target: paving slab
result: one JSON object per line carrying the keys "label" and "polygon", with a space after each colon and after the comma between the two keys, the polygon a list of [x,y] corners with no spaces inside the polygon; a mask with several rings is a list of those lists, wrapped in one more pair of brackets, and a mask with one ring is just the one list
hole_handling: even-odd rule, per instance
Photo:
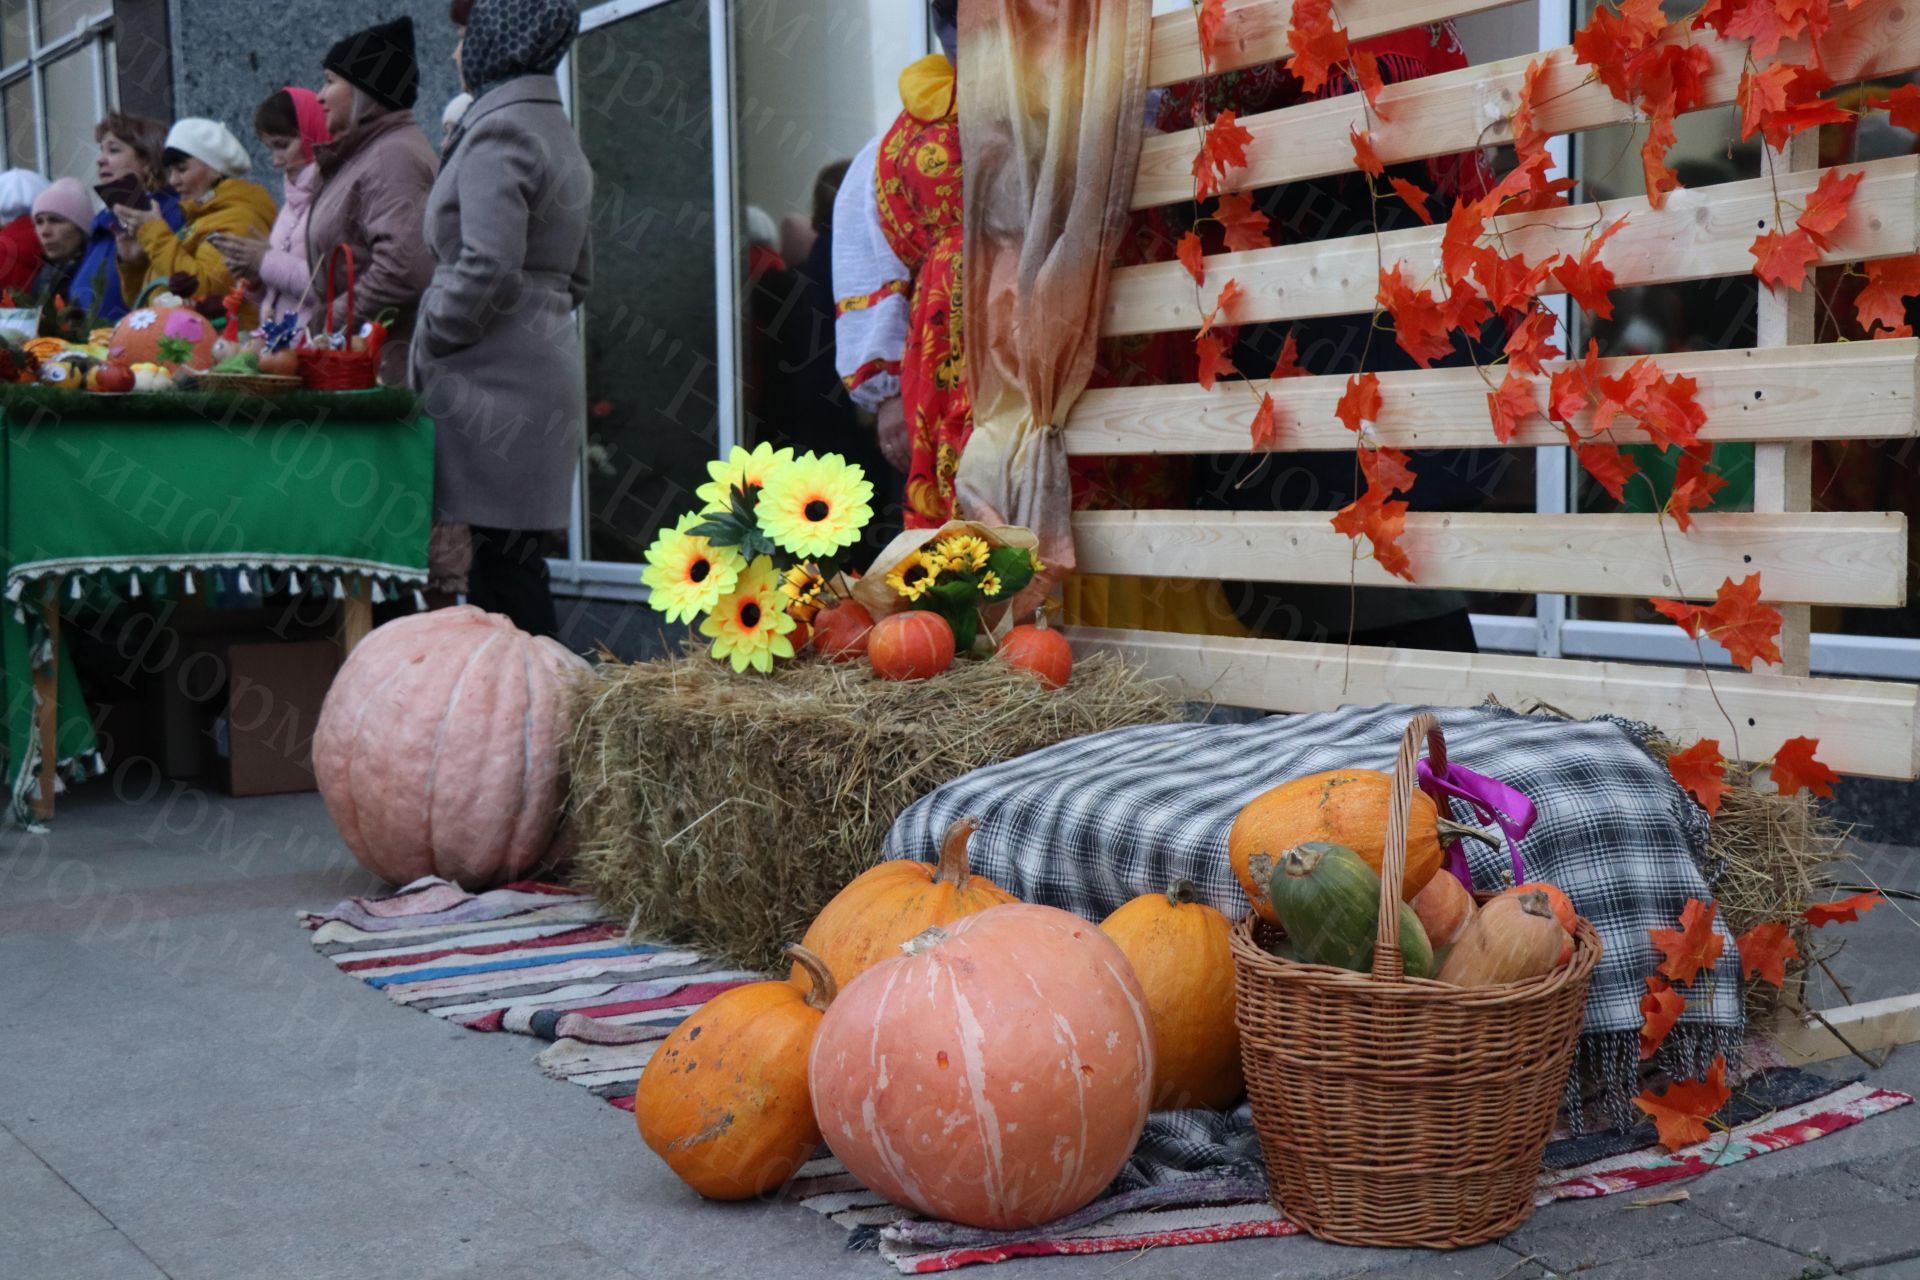
{"label": "paving slab", "polygon": [[74,1236],[36,1240],[8,1241],[0,1255],[0,1276],[22,1280],[170,1280],[164,1272],[123,1234],[109,1227]]}
{"label": "paving slab", "polygon": [[1920,1280],[1920,1260],[1910,1260],[1901,1262],[1878,1265],[1848,1272],[1849,1280]]}
{"label": "paving slab", "polygon": [[[1906,1205],[1906,1199],[1892,1190],[1842,1169],[1829,1169],[1814,1177],[1782,1179],[1709,1176],[1691,1186],[1691,1207],[1733,1233],[1755,1237],[1807,1254],[1819,1252],[1833,1222],[1865,1208]],[[1907,1212],[1920,1218],[1920,1210],[1908,1208]]]}
{"label": "paving slab", "polygon": [[1354,1276],[1351,1280],[1543,1280],[1551,1274],[1536,1261],[1510,1247],[1496,1244],[1457,1251],[1421,1254],[1390,1268],[1369,1270]]}
{"label": "paving slab", "polygon": [[0,1128],[0,1248],[0,1268],[8,1251],[23,1242],[77,1236],[112,1228],[111,1224],[36,1154],[12,1134]]}
{"label": "paving slab", "polygon": [[[1590,1200],[1571,1200],[1544,1206],[1522,1227],[1502,1242],[1522,1254],[1534,1257],[1554,1271],[1567,1272],[1725,1238],[1735,1234],[1731,1229],[1683,1204],[1633,1209],[1634,1194],[1627,1193]],[[1659,1187],[1647,1194],[1659,1194]]]}
{"label": "paving slab", "polygon": [[1747,1233],[1798,1252],[1828,1260],[1838,1269],[1845,1270],[1920,1258],[1920,1209],[1909,1203],[1875,1206],[1799,1222],[1774,1224],[1756,1223]]}
{"label": "paving slab", "polygon": [[1730,1236],[1726,1239],[1622,1261],[1579,1272],[1580,1280],[1809,1280],[1831,1274],[1831,1269],[1818,1261],[1758,1240]]}

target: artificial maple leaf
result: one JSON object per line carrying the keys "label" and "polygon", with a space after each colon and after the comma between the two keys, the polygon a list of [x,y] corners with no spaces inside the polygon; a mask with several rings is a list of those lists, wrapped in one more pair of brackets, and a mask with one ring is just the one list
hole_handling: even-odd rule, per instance
{"label": "artificial maple leaf", "polygon": [[1217,60],[1220,47],[1220,39],[1226,23],[1225,0],[1201,0],[1197,15],[1199,43],[1204,65],[1210,69]]}
{"label": "artificial maple leaf", "polygon": [[1508,443],[1524,422],[1539,413],[1532,383],[1519,372],[1509,369],[1499,387],[1487,395],[1495,438],[1502,444]]}
{"label": "artificial maple leaf", "polygon": [[1627,223],[1624,215],[1586,244],[1578,258],[1564,260],[1555,266],[1553,274],[1570,296],[1590,314],[1598,318],[1611,318],[1613,311],[1610,295],[1616,280],[1609,268],[1598,261],[1598,254],[1607,241]]}
{"label": "artificial maple leaf", "polygon": [[1889,114],[1889,122],[1896,127],[1920,133],[1920,86],[1906,84],[1898,87],[1885,97],[1866,99],[1866,106],[1870,108],[1885,108]]}
{"label": "artificial maple leaf", "polygon": [[1843,899],[1811,906],[1802,912],[1802,916],[1815,928],[1822,928],[1831,923],[1856,923],[1859,914],[1871,910],[1881,902],[1881,895],[1876,891],[1865,891]]}
{"label": "artificial maple leaf", "polygon": [[1631,69],[1642,102],[1651,114],[1677,115],[1693,111],[1704,105],[1707,97],[1707,80],[1714,70],[1713,58],[1704,44],[1674,42],[1648,49],[1636,59]]}
{"label": "artificial maple leaf", "polygon": [[1716,816],[1723,795],[1731,789],[1725,780],[1726,765],[1717,739],[1701,739],[1686,750],[1669,755],[1668,765],[1671,775],[1701,806],[1710,816]]}
{"label": "artificial maple leaf", "polygon": [[1493,318],[1493,310],[1489,302],[1471,282],[1454,286],[1440,305],[1441,324],[1444,330],[1457,330],[1466,334],[1470,341],[1478,341],[1486,323]]}
{"label": "artificial maple leaf", "polygon": [[1637,37],[1630,23],[1603,3],[1597,4],[1588,24],[1574,33],[1572,45],[1578,63],[1593,68],[1593,72],[1616,98],[1630,103],[1634,97],[1627,68],[1634,54],[1646,43]]}
{"label": "artificial maple leaf", "polygon": [[1555,313],[1534,305],[1517,325],[1512,325],[1503,351],[1512,367],[1534,375],[1544,375],[1543,361],[1561,356],[1563,352],[1552,341],[1556,330],[1557,318]]}
{"label": "artificial maple leaf", "polygon": [[1685,1008],[1686,999],[1659,976],[1650,976],[1645,979],[1649,992],[1639,1001],[1644,1020],[1639,1033],[1640,1057],[1643,1061],[1651,1058],[1670,1032]]}
{"label": "artificial maple leaf", "polygon": [[1523,254],[1506,255],[1496,251],[1480,261],[1477,274],[1488,299],[1504,312],[1515,312],[1531,307],[1544,282],[1560,255],[1554,254],[1540,263],[1529,267]]}
{"label": "artificial maple leaf", "polygon": [[1783,41],[1808,35],[1815,44],[1830,24],[1829,7],[1825,0],[1809,3],[1805,0],[1779,0],[1773,3],[1758,2],[1748,3],[1730,17],[1724,33],[1731,40],[1752,40],[1750,55],[1756,62],[1774,57]]}
{"label": "artificial maple leaf", "polygon": [[1650,118],[1648,134],[1640,150],[1644,184],[1650,207],[1657,210],[1664,208],[1668,193],[1680,186],[1678,175],[1665,163],[1668,150],[1678,142],[1674,127],[1674,117],[1671,111],[1663,111]]}
{"label": "artificial maple leaf", "polygon": [[1644,1091],[1633,1100],[1635,1106],[1652,1118],[1657,1128],[1659,1144],[1671,1152],[1708,1140],[1709,1132],[1705,1122],[1725,1106],[1731,1092],[1724,1081],[1725,1055],[1717,1055],[1704,1080],[1672,1083],[1662,1095]]}
{"label": "artificial maple leaf", "polygon": [[1188,231],[1177,244],[1177,257],[1191,275],[1198,286],[1204,284],[1205,275],[1204,250],[1201,238],[1194,231]]}
{"label": "artificial maple leaf", "polygon": [[1920,294],[1920,254],[1869,262],[1865,266],[1867,282],[1855,299],[1856,316],[1863,327],[1870,330],[1877,324],[1896,330],[1905,324],[1906,298]]}
{"label": "artificial maple leaf", "polygon": [[1215,299],[1215,312],[1223,321],[1230,321],[1233,308],[1237,306],[1244,296],[1244,292],[1236,279],[1229,279],[1222,285]]}
{"label": "artificial maple leaf", "polygon": [[1831,86],[1831,81],[1815,68],[1777,62],[1743,76],[1738,99],[1741,106],[1743,139],[1751,138],[1757,130],[1773,148],[1783,147],[1788,139],[1801,132],[1828,123],[1847,123],[1854,115],[1834,101],[1821,97],[1821,91]]}
{"label": "artificial maple leaf", "polygon": [[1366,98],[1372,113],[1381,120],[1387,120],[1391,118],[1388,112],[1382,108],[1379,99],[1384,86],[1376,55],[1363,48],[1351,49],[1351,64],[1355,78]]}
{"label": "artificial maple leaf", "polygon": [[1392,317],[1397,343],[1423,368],[1431,367],[1432,361],[1450,355],[1454,348],[1449,325],[1438,300],[1426,290],[1414,290],[1406,280],[1399,262],[1390,269],[1382,271],[1377,299],[1380,306]]}
{"label": "artificial maple leaf", "polygon": [[1193,163],[1197,198],[1205,198],[1220,190],[1221,183],[1229,172],[1247,165],[1245,147],[1254,141],[1253,135],[1238,123],[1235,110],[1225,110],[1205,128],[1201,145]]}
{"label": "artificial maple leaf", "polygon": [[1632,412],[1635,405],[1643,403],[1649,388],[1662,375],[1651,357],[1641,357],[1623,374],[1612,377],[1595,376],[1594,385],[1600,397],[1594,409],[1593,428],[1597,434],[1610,429],[1616,416]]}
{"label": "artificial maple leaf", "polygon": [[1336,415],[1350,431],[1361,432],[1365,425],[1377,421],[1382,407],[1382,401],[1377,374],[1369,372],[1350,376],[1336,409]]}
{"label": "artificial maple leaf", "polygon": [[1270,379],[1281,379],[1308,376],[1308,372],[1300,366],[1298,348],[1294,331],[1290,328],[1284,341],[1280,354],[1270,375]]}
{"label": "artificial maple leaf", "polygon": [[1370,488],[1367,493],[1335,514],[1331,523],[1336,530],[1354,539],[1365,536],[1372,546],[1375,559],[1385,571],[1408,581],[1414,581],[1410,559],[1397,540],[1403,535],[1408,503],[1403,500],[1387,500],[1375,489]]}
{"label": "artificial maple leaf", "polygon": [[1717,494],[1729,485],[1725,477],[1709,469],[1712,459],[1713,447],[1709,445],[1701,449],[1687,449],[1679,461],[1671,491],[1664,509],[1675,521],[1682,533],[1691,532],[1691,516],[1693,511],[1712,508]]}
{"label": "artificial maple leaf", "polygon": [[1808,268],[1819,259],[1820,254],[1810,235],[1804,230],[1797,229],[1785,234],[1775,230],[1758,237],[1749,248],[1755,260],[1754,274],[1772,290],[1783,283],[1796,292],[1803,288]]}
{"label": "artificial maple leaf", "polygon": [[1263,394],[1259,408],[1251,425],[1251,445],[1254,450],[1272,450],[1278,446],[1278,428],[1276,410],[1271,394]]}
{"label": "artificial maple leaf", "polygon": [[1230,250],[1238,251],[1269,247],[1271,241],[1268,234],[1269,216],[1254,208],[1251,192],[1228,193],[1219,197],[1214,216],[1223,228],[1225,245]]}
{"label": "artificial maple leaf", "polygon": [[1551,135],[1537,127],[1535,99],[1542,79],[1552,63],[1554,54],[1549,54],[1528,64],[1511,121],[1513,144],[1519,157],[1524,158],[1543,152]]}
{"label": "artificial maple leaf", "polygon": [[1409,466],[1410,458],[1405,452],[1388,446],[1359,449],[1358,461],[1370,491],[1377,490],[1383,499],[1396,491],[1410,492],[1417,478]]}
{"label": "artificial maple leaf", "polygon": [[1612,443],[1603,441],[1582,441],[1575,447],[1576,456],[1583,469],[1617,501],[1624,501],[1625,485],[1632,477],[1640,473],[1637,463]]}
{"label": "artificial maple leaf", "polygon": [[1743,975],[1750,980],[1756,976],[1778,987],[1783,986],[1785,978],[1785,961],[1799,957],[1800,953],[1785,924],[1771,921],[1757,924],[1736,938]]}
{"label": "artificial maple leaf", "polygon": [[1771,767],[1771,777],[1781,794],[1793,794],[1803,789],[1831,800],[1833,784],[1839,781],[1839,775],[1813,756],[1819,745],[1817,738],[1795,737],[1786,740],[1776,752]]}
{"label": "artificial maple leaf", "polygon": [[1456,200],[1442,236],[1442,275],[1450,287],[1457,287],[1468,280],[1482,259],[1492,254],[1493,250],[1479,243],[1484,232],[1491,205],[1483,201],[1468,201]]}
{"label": "artificial maple leaf", "polygon": [[1220,376],[1237,374],[1237,370],[1230,358],[1226,353],[1223,338],[1207,332],[1196,339],[1197,379],[1204,389],[1211,390]]}
{"label": "artificial maple leaf", "polygon": [[1737,666],[1751,671],[1757,659],[1776,665],[1782,660],[1776,642],[1783,623],[1782,615],[1776,610],[1760,602],[1761,580],[1757,572],[1737,584],[1726,578],[1716,596],[1708,634],[1726,648]]}
{"label": "artificial maple leaf", "polygon": [[1697,399],[1698,381],[1688,376],[1667,376],[1649,361],[1654,376],[1645,380],[1627,406],[1655,443],[1689,447],[1698,443],[1698,432],[1707,422],[1706,412]]}
{"label": "artificial maple leaf", "polygon": [[1723,940],[1713,927],[1718,903],[1704,903],[1689,897],[1680,917],[1680,929],[1653,929],[1648,931],[1654,946],[1664,956],[1657,971],[1682,986],[1692,983],[1703,968],[1711,972],[1722,951]]}
{"label": "artificial maple leaf", "polygon": [[1864,170],[1857,169],[1846,176],[1834,169],[1826,169],[1796,223],[1796,227],[1807,234],[1814,243],[1826,251],[1834,247],[1830,236],[1844,221],[1848,214],[1856,190],[1865,176]]}
{"label": "artificial maple leaf", "polygon": [[1297,0],[1293,6],[1287,40],[1293,52],[1288,61],[1288,70],[1300,80],[1307,94],[1316,94],[1327,84],[1332,68],[1350,57],[1348,40],[1344,30],[1336,30],[1332,23],[1331,0]]}
{"label": "artificial maple leaf", "polygon": [[1598,379],[1598,340],[1590,339],[1585,359],[1578,363],[1570,363],[1554,373],[1552,377],[1549,399],[1549,412],[1552,419],[1570,424],[1575,416],[1590,405]]}
{"label": "artificial maple leaf", "polygon": [[1384,175],[1386,165],[1372,145],[1371,132],[1356,130],[1350,127],[1350,136],[1356,167],[1374,178]]}
{"label": "artificial maple leaf", "polygon": [[1674,622],[1691,638],[1697,639],[1704,635],[1710,621],[1711,606],[1702,606],[1665,598],[1652,598],[1649,602],[1654,609]]}
{"label": "artificial maple leaf", "polygon": [[1427,207],[1428,193],[1411,181],[1396,176],[1388,178],[1389,184],[1396,195],[1413,211],[1423,224],[1430,225],[1435,221]]}

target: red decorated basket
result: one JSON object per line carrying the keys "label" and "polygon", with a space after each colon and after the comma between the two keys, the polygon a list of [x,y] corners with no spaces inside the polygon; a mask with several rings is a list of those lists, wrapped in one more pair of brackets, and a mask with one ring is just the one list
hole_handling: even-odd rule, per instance
{"label": "red decorated basket", "polygon": [[[359,351],[310,346],[298,348],[297,359],[301,380],[308,389],[328,391],[364,390],[376,386],[379,358],[379,348],[370,342],[367,349]],[[327,266],[327,293],[323,324],[330,324],[334,313],[335,260],[344,254],[346,266],[347,323],[350,344],[355,302],[355,269],[352,250],[343,244],[335,246],[329,255]]]}

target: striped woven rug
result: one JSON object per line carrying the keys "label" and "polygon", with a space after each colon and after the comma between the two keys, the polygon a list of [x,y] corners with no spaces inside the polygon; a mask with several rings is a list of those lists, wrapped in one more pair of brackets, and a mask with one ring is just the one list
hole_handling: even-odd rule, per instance
{"label": "striped woven rug", "polygon": [[[629,1113],[637,1081],[659,1040],[711,996],[762,975],[718,966],[687,950],[626,942],[624,923],[607,915],[593,898],[562,886],[525,881],[475,896],[444,880],[424,878],[385,898],[347,899],[328,911],[300,913],[316,948],[342,969],[398,1003],[475,1030],[516,1032],[552,1042],[535,1059],[547,1074],[589,1089]],[[1113,1252],[1299,1233],[1271,1207],[1258,1176],[1203,1177],[1108,1197],[1069,1217],[1029,1232],[1001,1233],[918,1219],[866,1191],[830,1154],[804,1166],[788,1195],[850,1231],[850,1247],[872,1248],[903,1274],[923,1274],[1020,1257]],[[1772,1075],[1765,1099],[1725,1118],[1730,1128],[1707,1143],[1671,1154],[1622,1138],[1574,1139],[1552,1145],[1536,1198],[1538,1203],[1640,1190],[1817,1139],[1914,1100],[1905,1094],[1860,1083],[1836,1083],[1789,1070]]]}

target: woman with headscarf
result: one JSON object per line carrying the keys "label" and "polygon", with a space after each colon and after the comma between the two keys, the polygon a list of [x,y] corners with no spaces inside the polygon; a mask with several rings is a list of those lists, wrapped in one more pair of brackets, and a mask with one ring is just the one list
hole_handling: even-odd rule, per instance
{"label": "woman with headscarf", "polygon": [[594,179],[564,106],[554,72],[577,34],[580,14],[571,0],[455,0],[451,16],[463,33],[454,57],[473,101],[455,130],[427,209],[427,234],[436,266],[421,308],[413,377],[437,426],[436,519],[447,525],[472,526],[472,561],[467,583],[470,602],[506,615],[528,633],[551,635],[557,630],[541,535],[566,525],[585,417],[584,366],[571,313],[587,296],[591,280],[589,211]]}
{"label": "woman with headscarf", "polygon": [[334,306],[322,325],[328,332],[355,329],[391,311],[379,377],[387,384],[402,384],[420,298],[432,276],[433,262],[420,234],[426,201],[439,166],[435,150],[411,112],[419,92],[412,19],[404,17],[362,30],[338,42],[327,52],[319,97],[332,141],[314,147],[318,181],[309,213],[305,245],[313,276],[311,290],[323,310],[328,292],[328,274],[334,248],[343,245],[352,253],[355,282],[352,314],[348,310],[345,262],[332,267]]}
{"label": "woman with headscarf", "polygon": [[32,170],[15,168],[0,174],[0,289],[23,292],[31,286],[42,261],[41,242],[35,228],[32,204],[50,185],[47,179]]}
{"label": "woman with headscarf", "polygon": [[306,254],[306,233],[317,173],[313,163],[316,146],[329,140],[324,111],[312,90],[290,86],[272,93],[257,106],[254,119],[256,136],[270,154],[274,168],[284,176],[283,203],[268,236],[220,234],[214,241],[236,276],[247,278],[249,300],[258,306],[261,322],[277,321],[292,312],[304,327],[316,316],[323,302],[308,290],[312,272]]}

